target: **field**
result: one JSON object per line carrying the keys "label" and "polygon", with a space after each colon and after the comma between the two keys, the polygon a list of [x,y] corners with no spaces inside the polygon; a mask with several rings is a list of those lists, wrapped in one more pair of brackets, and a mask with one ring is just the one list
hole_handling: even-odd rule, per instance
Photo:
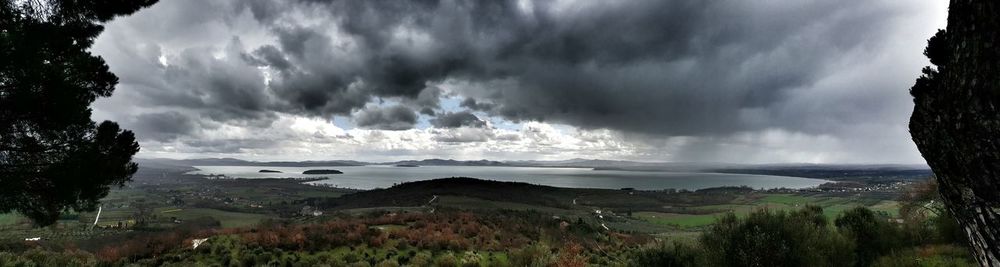
{"label": "field", "polygon": [[673,226],[683,228],[699,227],[708,225],[714,222],[715,220],[720,214],[693,215],[691,214],[665,213],[655,212],[641,212],[633,214],[637,218],[652,223]]}
{"label": "field", "polygon": [[686,207],[692,213],[650,212],[638,212],[633,214],[633,218],[655,224],[674,227],[680,230],[690,230],[700,228],[711,224],[720,216],[726,213],[731,212],[739,216],[745,215],[757,209],[780,210],[790,211],[799,209],[807,205],[815,205],[823,208],[824,214],[831,221],[845,210],[859,206],[865,206],[877,212],[882,212],[889,216],[898,216],[899,204],[895,201],[861,197],[819,196],[808,194],[756,194],[749,198],[736,200],[729,204],[694,206]]}
{"label": "field", "polygon": [[[189,179],[183,183],[135,186],[115,189],[101,203],[101,217],[96,227],[91,227],[97,212],[76,212],[67,214],[53,227],[37,228],[19,214],[0,214],[0,245],[22,250],[35,246],[55,251],[78,248],[103,261],[112,262],[119,260],[140,265],[159,265],[167,263],[182,265],[275,265],[277,260],[311,265],[334,261],[339,265],[363,263],[372,266],[423,262],[427,265],[452,265],[456,263],[475,263],[481,266],[520,266],[544,256],[548,262],[585,263],[596,266],[616,266],[638,249],[665,242],[695,245],[705,241],[701,237],[719,217],[729,213],[744,216],[758,210],[797,211],[808,205],[820,206],[823,216],[832,221],[847,209],[862,206],[874,211],[882,222],[899,216],[898,191],[755,190],[747,187],[723,187],[692,191],[682,190],[581,189],[553,187],[467,178],[448,178],[406,183],[384,189],[361,191],[305,185],[303,181],[278,179],[236,180]],[[946,250],[928,252],[916,246],[911,252],[920,255],[942,255],[942,261],[965,257]],[[209,238],[204,249],[190,250],[192,239]]]}
{"label": "field", "polygon": [[160,217],[175,217],[180,220],[187,220],[196,219],[202,217],[209,217],[219,221],[222,227],[228,228],[233,227],[241,227],[254,225],[267,218],[274,217],[265,214],[261,214],[234,212],[230,212],[212,209],[196,208],[160,208],[155,211]]}
{"label": "field", "polygon": [[6,213],[4,214],[0,214],[0,227],[2,227],[15,224],[19,221],[23,219],[23,216],[21,216],[15,213]]}
{"label": "field", "polygon": [[[296,218],[309,221],[313,210],[323,211],[326,215],[345,214],[356,216],[382,211],[395,212],[432,212],[438,209],[478,211],[503,210],[534,211],[569,220],[580,220],[609,229],[665,236],[689,236],[700,231],[728,212],[743,215],[758,209],[781,210],[795,210],[807,205],[821,206],[830,221],[845,210],[857,206],[864,206],[888,216],[898,216],[898,203],[885,195],[871,194],[829,194],[813,192],[769,192],[737,188],[726,188],[691,192],[556,188],[518,183],[502,183],[471,179],[453,178],[404,184],[393,188],[361,192],[305,185],[300,181],[276,179],[244,180],[199,180],[191,183],[130,187],[114,190],[102,202],[103,211],[97,227],[106,229],[102,232],[90,231],[80,235],[35,228],[17,214],[0,214],[0,237],[17,240],[27,234],[64,238],[87,238],[94,235],[105,235],[132,228],[141,222],[146,229],[169,229],[187,221],[210,219],[225,228],[253,226],[264,220]],[[84,212],[67,216],[60,223],[62,229],[89,229],[97,212]]]}

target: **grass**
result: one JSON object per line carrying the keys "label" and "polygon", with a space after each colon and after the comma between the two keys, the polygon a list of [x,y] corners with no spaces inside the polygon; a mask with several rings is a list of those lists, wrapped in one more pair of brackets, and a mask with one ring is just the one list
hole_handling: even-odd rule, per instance
{"label": "grass", "polygon": [[721,213],[700,215],[654,212],[638,212],[633,214],[634,216],[647,221],[658,224],[671,225],[686,228],[700,227],[712,224]]}
{"label": "grass", "polygon": [[953,266],[957,267],[972,266],[979,266],[974,261],[967,248],[960,247],[953,245],[926,245],[926,246],[911,248],[892,252],[877,259],[874,265],[881,266]]}
{"label": "grass", "polygon": [[891,216],[895,217],[899,216],[899,212],[900,204],[896,201],[882,201],[870,207],[868,207],[875,211],[880,211],[888,213]]}
{"label": "grass", "polygon": [[0,226],[6,226],[18,224],[24,217],[18,214],[14,213],[3,213],[5,214],[0,214]]}
{"label": "grass", "polygon": [[801,204],[817,202],[817,198],[796,195],[788,194],[771,194],[764,197],[756,201],[762,203],[773,203],[789,205],[799,205]]}
{"label": "grass", "polygon": [[633,217],[650,223],[675,227],[681,230],[688,230],[700,228],[709,225],[714,222],[716,218],[728,212],[732,212],[739,216],[743,216],[755,210],[764,208],[774,211],[781,210],[790,211],[797,210],[807,205],[817,205],[823,208],[824,215],[832,221],[844,211],[859,206],[865,206],[877,212],[884,212],[891,216],[898,216],[899,203],[891,200],[875,200],[863,198],[849,197],[815,196],[791,194],[767,194],[759,197],[744,199],[739,199],[730,204],[695,206],[689,209],[701,212],[709,211],[712,213],[701,214],[666,213],[662,212],[636,212]]}

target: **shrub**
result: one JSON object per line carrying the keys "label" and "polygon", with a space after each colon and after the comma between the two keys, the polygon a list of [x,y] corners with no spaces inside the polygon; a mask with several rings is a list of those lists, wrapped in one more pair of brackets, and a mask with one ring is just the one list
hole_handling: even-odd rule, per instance
{"label": "shrub", "polygon": [[854,252],[856,256],[856,266],[868,266],[879,256],[886,253],[895,248],[901,247],[905,245],[899,232],[898,228],[888,222],[865,207],[857,207],[844,212],[835,220],[835,224],[838,229],[843,235],[852,239],[856,245]]}
{"label": "shrub", "polygon": [[703,266],[707,265],[703,250],[694,246],[678,242],[673,243],[662,243],[630,253],[629,257],[631,261],[628,265],[637,267],[646,266],[661,266],[668,267],[691,266]]}
{"label": "shrub", "polygon": [[552,261],[552,255],[550,249],[543,244],[536,244],[512,251],[509,256],[509,263],[513,266],[530,266],[535,267],[548,266]]}
{"label": "shrub", "polygon": [[967,267],[978,266],[978,264],[973,260],[968,248],[951,245],[932,245],[922,247],[904,250],[897,252],[892,252],[875,260],[871,266],[880,267],[911,267],[926,266],[949,267]]}
{"label": "shrub", "polygon": [[753,212],[745,218],[739,218],[731,213],[722,217],[700,237],[709,265],[722,266],[849,266],[854,264],[853,243],[825,225],[827,221],[822,216],[822,208],[811,207],[792,213],[781,211],[773,212],[765,209]]}

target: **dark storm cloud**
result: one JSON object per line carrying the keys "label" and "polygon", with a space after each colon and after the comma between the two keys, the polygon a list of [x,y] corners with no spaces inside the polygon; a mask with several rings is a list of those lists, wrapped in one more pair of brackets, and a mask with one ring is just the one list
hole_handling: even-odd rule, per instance
{"label": "dark storm cloud", "polygon": [[[536,121],[567,124],[585,129],[606,128],[619,132],[659,138],[688,137],[726,146],[726,142],[746,142],[748,149],[768,149],[800,134],[813,138],[876,140],[902,140],[902,149],[915,153],[904,132],[872,138],[884,127],[902,126],[912,105],[905,90],[926,63],[919,54],[929,29],[921,23],[936,12],[926,2],[845,0],[841,1],[760,1],[642,0],[622,1],[436,0],[390,1],[310,0],[289,1],[243,0],[215,1],[169,0],[111,23],[93,48],[122,80],[114,97],[94,110],[126,123],[133,114],[181,111],[174,115],[199,115],[191,131],[226,135],[225,125],[265,127],[279,118],[349,116],[362,128],[402,130],[415,127],[419,113],[430,117],[434,127],[449,128],[435,139],[444,142],[488,140],[471,132],[452,134],[456,130],[483,130],[484,121],[467,111],[455,113],[453,99],[460,99],[458,106],[494,120],[498,116],[514,122]],[[176,133],[148,137],[167,140],[186,133]],[[160,114],[150,120],[168,120],[170,115]],[[198,131],[207,127],[224,127],[219,131]],[[779,135],[746,134],[757,132],[788,133]],[[849,130],[858,127],[876,130],[860,132]],[[516,139],[497,136],[489,140]]]}
{"label": "dark storm cloud", "polygon": [[448,112],[440,114],[434,119],[430,120],[430,123],[436,127],[443,128],[456,128],[464,126],[480,128],[485,127],[486,123],[475,115],[468,111],[462,111],[460,112]]}
{"label": "dark storm cloud", "polygon": [[417,116],[414,111],[404,106],[398,105],[390,107],[384,108],[375,107],[363,110],[358,113],[355,118],[355,122],[359,127],[384,130],[403,130],[412,129],[417,120]]}
{"label": "dark storm cloud", "polygon": [[[886,33],[892,5],[876,5],[866,1],[751,2],[678,0],[674,1],[578,2],[538,1],[524,7],[516,1],[305,1],[280,7],[251,7],[253,14],[274,31],[279,46],[257,49],[256,56],[282,73],[272,86],[277,95],[295,108],[306,112],[343,114],[362,107],[370,97],[399,97],[418,100],[429,84],[451,79],[484,85],[458,89],[458,93],[471,97],[461,104],[474,110],[487,110],[513,120],[539,120],[563,122],[586,128],[612,128],[626,131],[673,135],[720,134],[771,127],[810,130],[810,121],[768,120],[786,111],[780,107],[789,92],[812,85],[825,76],[838,54],[872,48],[872,37]],[[333,37],[321,27],[291,26],[280,18],[295,8],[325,12],[341,34]],[[350,48],[332,43],[331,39],[350,40]],[[849,115],[847,120],[860,119],[866,110]]]}
{"label": "dark storm cloud", "polygon": [[292,66],[291,64],[275,46],[266,45],[256,49],[253,53],[253,57],[248,57],[247,60],[249,60],[257,65],[268,66],[275,68],[276,70],[284,72],[289,71]]}
{"label": "dark storm cloud", "polygon": [[431,108],[425,107],[420,110],[420,114],[422,114],[430,116],[434,116],[436,115],[436,111],[435,110]]}
{"label": "dark storm cloud", "polygon": [[168,65],[162,65],[157,59],[159,47],[149,47],[149,51],[139,51],[153,54],[144,60],[134,60],[125,64],[116,64],[119,68],[113,69],[131,91],[125,92],[135,96],[133,100],[142,106],[179,108],[197,111],[207,119],[218,121],[247,120],[270,120],[273,116],[273,112],[277,107],[266,87],[263,74],[254,66],[248,63],[242,55],[244,48],[242,42],[237,38],[232,38],[226,42],[220,51],[203,47],[189,48],[181,50],[170,56]]}
{"label": "dark storm cloud", "polygon": [[161,113],[152,113],[140,114],[127,124],[136,132],[140,140],[169,141],[193,133],[199,127],[196,122],[189,117],[177,112],[165,112]]}
{"label": "dark storm cloud", "polygon": [[479,102],[473,98],[467,97],[460,103],[460,107],[468,108],[473,110],[484,111],[492,111],[495,106],[491,103]]}

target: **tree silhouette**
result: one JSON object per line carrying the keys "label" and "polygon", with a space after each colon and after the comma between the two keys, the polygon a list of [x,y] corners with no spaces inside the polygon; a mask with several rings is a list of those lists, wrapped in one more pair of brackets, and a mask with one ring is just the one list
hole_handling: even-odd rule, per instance
{"label": "tree silhouette", "polygon": [[979,263],[984,266],[1000,266],[1000,163],[1000,71],[1000,2],[981,0],[951,0],[949,9],[948,26],[930,39],[924,53],[937,68],[926,67],[911,89],[915,106],[910,122],[910,132],[919,150],[935,173],[941,197],[947,208],[965,230],[973,247],[973,251]]}
{"label": "tree silhouette", "polygon": [[120,15],[126,15],[152,4],[157,0],[0,0],[0,212],[17,211],[43,226],[53,224],[63,210],[92,211],[113,185],[122,186],[138,168],[131,158],[139,149],[132,132],[120,129],[116,123],[108,121],[98,124],[92,121],[89,105],[98,97],[111,96],[118,78],[109,71],[103,59],[86,51],[103,28],[100,24]]}

